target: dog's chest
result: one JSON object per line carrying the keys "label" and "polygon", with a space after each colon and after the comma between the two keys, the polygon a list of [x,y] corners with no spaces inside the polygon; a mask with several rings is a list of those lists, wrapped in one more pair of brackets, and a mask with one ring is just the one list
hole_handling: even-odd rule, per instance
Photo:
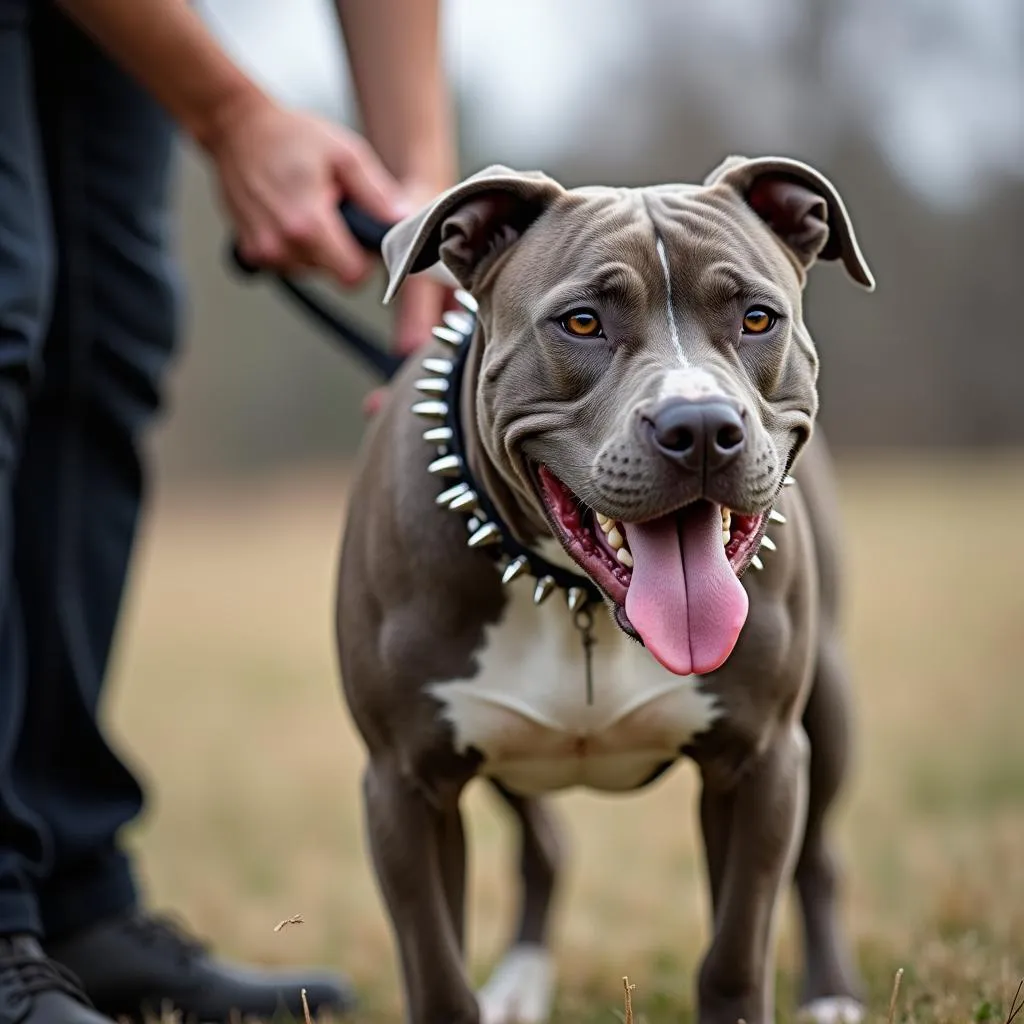
{"label": "dog's chest", "polygon": [[532,604],[530,586],[515,587],[502,621],[487,630],[485,645],[475,654],[480,670],[474,678],[440,683],[430,687],[454,731],[457,750],[473,748],[485,757],[480,770],[520,793],[540,793],[579,785],[601,790],[628,790],[644,783],[662,766],[678,758],[680,747],[712,724],[717,716],[715,698],[702,691],[700,676],[679,677],[667,671],[642,647],[632,642],[616,627],[603,607],[594,610],[592,661],[592,701],[588,701],[582,638],[563,602],[553,595],[549,604],[539,607]]}

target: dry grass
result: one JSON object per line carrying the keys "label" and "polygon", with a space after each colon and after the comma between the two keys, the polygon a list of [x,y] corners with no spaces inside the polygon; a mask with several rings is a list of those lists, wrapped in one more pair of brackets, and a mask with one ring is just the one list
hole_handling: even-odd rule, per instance
{"label": "dry grass", "polygon": [[[332,588],[344,497],[343,477],[307,476],[163,495],[152,516],[126,621],[110,712],[123,748],[152,782],[150,812],[135,836],[152,901],[177,911],[228,954],[263,963],[338,965],[354,977],[365,1000],[362,1024],[400,1019],[390,937],[366,859],[357,790],[362,754],[337,689],[331,640]],[[870,987],[874,1020],[885,1021],[897,968],[905,971],[892,1019],[924,1022],[1005,1021],[1024,966],[1024,724],[1021,655],[1024,638],[1024,553],[1009,528],[1024,516],[1024,458],[889,462],[843,467],[850,581],[847,627],[857,680],[859,740],[856,774],[836,817],[848,879],[845,910]],[[690,1020],[693,968],[706,937],[706,903],[700,866],[692,773],[684,767],[635,799],[572,793],[557,799],[571,824],[573,862],[555,938],[561,977],[558,1022],[611,1022],[622,1018],[622,977],[628,973],[636,1024]],[[471,950],[474,974],[481,978],[500,950],[511,916],[510,836],[500,812],[478,787],[468,795],[471,860]],[[782,934],[780,1003],[791,1008],[796,932],[790,917]]]}

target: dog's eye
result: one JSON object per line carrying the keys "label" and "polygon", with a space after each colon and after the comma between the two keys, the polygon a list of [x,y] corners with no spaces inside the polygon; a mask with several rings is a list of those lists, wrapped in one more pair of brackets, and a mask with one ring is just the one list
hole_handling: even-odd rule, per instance
{"label": "dog's eye", "polygon": [[779,316],[766,307],[753,307],[745,313],[742,323],[744,333],[751,334],[762,334],[769,330],[776,322]]}
{"label": "dog's eye", "polygon": [[567,314],[561,319],[560,324],[567,333],[579,337],[598,337],[603,336],[601,325],[597,315],[589,309],[578,309]]}

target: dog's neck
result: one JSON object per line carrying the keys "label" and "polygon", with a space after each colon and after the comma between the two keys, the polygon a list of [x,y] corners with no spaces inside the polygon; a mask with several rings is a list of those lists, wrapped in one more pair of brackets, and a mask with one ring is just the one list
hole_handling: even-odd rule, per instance
{"label": "dog's neck", "polygon": [[545,546],[549,553],[557,543],[542,517],[523,492],[502,473],[486,449],[479,427],[478,389],[486,334],[476,315],[476,304],[472,297],[461,293],[468,314],[445,314],[446,326],[436,328],[433,334],[451,349],[451,360],[426,357],[423,365],[434,377],[417,382],[417,389],[429,395],[440,395],[444,398],[416,402],[412,411],[442,425],[430,428],[423,437],[436,448],[437,457],[430,464],[429,471],[442,477],[446,485],[437,498],[438,504],[466,517],[468,546],[479,547],[494,557],[505,584],[527,573],[535,578],[534,600],[538,605],[557,589],[563,590],[571,612],[582,611],[587,604],[600,605],[603,596],[594,583],[574,567],[552,561],[540,549]]}
{"label": "dog's neck", "polygon": [[466,461],[475,480],[484,491],[508,530],[522,545],[535,549],[543,538],[552,536],[548,526],[524,492],[527,485],[513,486],[499,469],[488,451],[481,435],[479,419],[479,381],[485,345],[485,328],[478,318],[475,330],[467,346],[460,394],[452,399],[460,402],[462,440]]}

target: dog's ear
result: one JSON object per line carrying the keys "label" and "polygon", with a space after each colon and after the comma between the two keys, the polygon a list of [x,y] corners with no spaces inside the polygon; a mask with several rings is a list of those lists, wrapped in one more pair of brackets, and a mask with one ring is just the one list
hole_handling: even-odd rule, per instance
{"label": "dog's ear", "polygon": [[429,206],[395,225],[384,238],[382,252],[390,281],[383,301],[390,302],[407,275],[423,270],[441,260],[465,288],[470,291],[496,257],[507,249],[564,189],[557,182],[540,172],[518,172],[500,165],[493,165],[471,176],[442,194]]}
{"label": "dog's ear", "polygon": [[707,187],[723,184],[734,188],[787,247],[804,269],[810,268],[817,259],[841,260],[850,277],[869,291],[874,291],[875,282],[857,241],[851,220],[839,193],[828,179],[811,167],[797,160],[772,157],[753,159],[730,156],[704,180]]}

